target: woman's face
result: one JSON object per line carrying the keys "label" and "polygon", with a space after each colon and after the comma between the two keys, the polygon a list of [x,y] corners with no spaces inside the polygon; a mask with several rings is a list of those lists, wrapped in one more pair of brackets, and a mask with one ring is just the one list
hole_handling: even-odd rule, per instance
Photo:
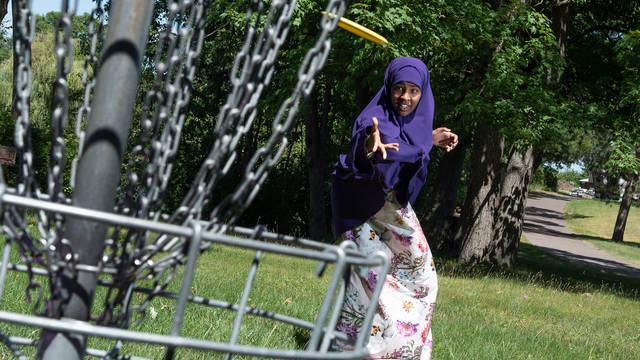
{"label": "woman's face", "polygon": [[406,116],[412,113],[415,109],[421,97],[421,91],[419,87],[411,82],[402,81],[395,84],[391,87],[391,101],[394,111],[401,116]]}

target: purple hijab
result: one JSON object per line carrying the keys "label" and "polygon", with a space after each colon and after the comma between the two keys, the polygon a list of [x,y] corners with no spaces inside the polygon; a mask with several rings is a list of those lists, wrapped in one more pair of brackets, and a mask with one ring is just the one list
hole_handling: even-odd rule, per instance
{"label": "purple hijab", "polygon": [[[425,64],[419,58],[401,57],[391,61],[386,70],[384,84],[376,95],[360,114],[354,124],[350,149],[349,153],[340,155],[332,173],[332,184],[331,195],[334,235],[337,236],[364,223],[382,207],[387,193],[393,190],[399,203],[403,206],[414,202],[425,181],[432,141],[434,102],[429,81],[429,73]],[[399,116],[394,111],[390,100],[391,87],[401,81],[408,81],[420,87],[422,93],[419,103],[413,112],[407,116]],[[399,142],[399,151],[387,150],[387,159],[383,161],[378,151],[372,159],[368,159],[364,141],[371,132],[373,116],[377,118],[383,143]]]}

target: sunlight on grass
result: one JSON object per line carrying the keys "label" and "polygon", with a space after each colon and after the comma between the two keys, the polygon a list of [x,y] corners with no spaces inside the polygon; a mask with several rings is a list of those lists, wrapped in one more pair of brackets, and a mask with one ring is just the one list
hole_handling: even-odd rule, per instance
{"label": "sunlight on grass", "polygon": [[636,325],[640,319],[640,306],[637,300],[621,298],[605,293],[573,293],[512,280],[488,277],[467,279],[442,276],[440,280],[440,291],[437,310],[433,325],[435,347],[434,356],[440,359],[628,359],[628,354],[638,354],[640,350],[640,337]]}
{"label": "sunlight on grass", "polygon": [[[249,306],[275,312],[314,323],[333,268],[328,266],[323,277],[319,278],[314,275],[317,262],[269,253],[264,253],[249,300]],[[235,303],[239,301],[247,274],[254,255],[253,251],[214,245],[200,256],[191,293],[202,297]],[[283,349],[303,349],[310,335],[310,331],[290,325],[256,316],[245,315],[237,344]],[[224,343],[228,343],[236,312],[189,303],[183,322],[181,336]],[[156,297],[147,309],[147,316],[140,325],[131,329],[137,331],[169,335],[175,308],[175,300]],[[31,314],[32,310],[27,301],[24,290],[27,284],[27,274],[9,272],[0,310]],[[138,343],[125,343],[121,353],[153,359],[163,358],[165,347]],[[0,329],[11,336],[39,338],[39,329],[2,323]],[[176,359],[221,359],[223,355],[197,350],[181,349],[176,352]],[[114,341],[92,337],[88,341],[89,347],[107,350],[114,346]],[[94,304],[93,315],[99,314],[103,308],[104,289],[99,287]],[[180,270],[167,291],[179,292],[182,275]],[[14,358],[6,346],[0,346],[0,359]],[[35,355],[34,347],[24,347],[24,352],[31,357]],[[139,303],[144,297],[137,293],[134,300]],[[15,250],[11,261],[19,260]],[[248,358],[241,356],[233,356],[238,359]]]}
{"label": "sunlight on grass", "polygon": [[568,225],[572,232],[580,236],[582,239],[590,242],[599,249],[613,256],[640,266],[640,208],[636,206],[632,206],[627,220],[623,243],[615,243],[610,240],[612,235],[620,204],[616,202],[597,200],[599,199],[581,199],[569,202],[564,211],[564,215]]}
{"label": "sunlight on grass", "polygon": [[[523,241],[520,246],[517,266],[510,270],[488,266],[469,267],[451,259],[436,258],[440,281],[437,310],[433,323],[435,359],[627,359],[629,354],[640,354],[640,333],[636,330],[640,319],[640,281],[566,263]],[[316,262],[268,253],[263,256],[255,286],[250,297],[250,305],[313,321],[325,292],[330,271],[321,279],[314,276]],[[192,292],[200,296],[233,302],[239,299],[249,265],[253,258],[253,251],[215,245],[200,257]],[[249,316],[243,324],[239,344],[294,349],[304,348],[310,332],[281,323]],[[187,309],[182,336],[223,342],[228,341],[234,316],[234,312],[192,304]],[[145,322],[132,330],[169,334],[175,301],[157,297],[151,303],[154,315],[149,310]],[[25,275],[10,272],[1,309],[26,313],[30,312],[24,297]],[[128,343],[122,348],[125,354],[157,359],[163,356],[163,346]],[[221,354],[186,349],[177,351],[176,359],[222,359]],[[2,324],[2,330],[12,335],[37,338],[40,333],[32,328]],[[113,345],[113,341],[89,338],[90,347],[106,349]],[[0,359],[11,358],[7,346],[0,347]],[[170,291],[177,291],[180,285],[181,273],[170,286]],[[94,314],[102,306],[96,300]],[[233,356],[240,360],[248,357]]]}
{"label": "sunlight on grass", "polygon": [[434,340],[434,358],[445,359],[629,359],[628,355],[640,351],[640,336],[635,325],[640,319],[639,280],[567,263],[542,251],[524,240],[520,245],[517,264],[513,269],[485,266],[469,267],[451,259],[438,259],[440,286],[437,309],[433,324]]}

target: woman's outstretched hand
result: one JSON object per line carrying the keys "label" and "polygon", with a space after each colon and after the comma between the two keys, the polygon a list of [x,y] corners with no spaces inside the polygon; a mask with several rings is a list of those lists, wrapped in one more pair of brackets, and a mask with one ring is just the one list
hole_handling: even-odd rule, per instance
{"label": "woman's outstretched hand", "polygon": [[448,152],[454,149],[458,143],[458,136],[449,129],[445,127],[439,127],[441,128],[434,129],[432,133],[433,137],[433,145],[444,148]]}
{"label": "woman's outstretched hand", "polygon": [[386,160],[387,155],[386,150],[388,149],[398,151],[399,149],[399,143],[392,143],[386,144],[382,143],[379,129],[378,128],[378,121],[376,117],[372,117],[373,124],[373,128],[371,134],[367,137],[366,142],[366,147],[368,152],[372,154],[380,150],[383,160]]}

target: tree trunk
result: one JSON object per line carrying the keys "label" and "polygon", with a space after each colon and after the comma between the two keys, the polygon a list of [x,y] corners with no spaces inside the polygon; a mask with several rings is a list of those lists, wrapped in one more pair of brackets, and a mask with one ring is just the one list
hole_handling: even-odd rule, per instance
{"label": "tree trunk", "polygon": [[8,4],[9,0],[0,0],[0,22],[2,22],[2,21],[8,12]]}
{"label": "tree trunk", "polygon": [[[323,107],[322,118],[318,117],[320,113],[318,101],[319,95],[319,90],[314,90],[309,99],[309,113],[305,116],[306,138],[306,158],[308,174],[309,188],[309,209],[308,213],[309,227],[309,234],[312,239],[321,240],[328,236],[328,232],[324,193],[327,168],[328,148],[327,138],[328,128],[327,122],[328,112],[328,101],[323,101]],[[328,100],[328,96],[325,94],[324,98]]]}
{"label": "tree trunk", "polygon": [[623,242],[624,233],[628,216],[632,202],[632,197],[635,190],[635,186],[638,181],[638,176],[629,177],[625,186],[624,193],[620,206],[615,225],[612,237],[612,241],[617,242]]}
{"label": "tree trunk", "polygon": [[566,58],[567,27],[567,23],[569,15],[569,2],[565,1],[555,0],[552,6],[552,29],[557,40],[559,47],[560,55],[564,58]]}
{"label": "tree trunk", "polygon": [[432,194],[432,206],[429,213],[429,216],[424,227],[431,248],[444,252],[458,251],[460,244],[455,241],[454,234],[455,228],[454,224],[457,219],[452,216],[456,205],[458,188],[467,148],[467,143],[460,144],[453,150],[442,157],[439,164]]}
{"label": "tree trunk", "polygon": [[456,241],[462,244],[459,259],[463,262],[472,264],[490,261],[489,254],[494,238],[495,211],[498,201],[501,163],[504,146],[504,139],[500,137],[495,126],[478,123],[471,162],[470,182],[464,207],[462,213],[461,226],[458,232]]}
{"label": "tree trunk", "polygon": [[508,162],[506,171],[502,185],[499,205],[495,217],[497,222],[495,227],[494,238],[494,242],[495,246],[492,250],[490,256],[491,260],[499,265],[510,267],[515,263],[517,252],[522,231],[522,225],[528,190],[529,185],[533,169],[533,148],[529,146],[523,154],[514,147],[511,152]]}

